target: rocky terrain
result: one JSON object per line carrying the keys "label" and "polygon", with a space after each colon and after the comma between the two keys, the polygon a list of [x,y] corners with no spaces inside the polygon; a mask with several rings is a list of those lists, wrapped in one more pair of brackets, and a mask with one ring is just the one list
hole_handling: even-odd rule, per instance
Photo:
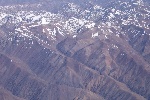
{"label": "rocky terrain", "polygon": [[0,0],[0,100],[150,100],[150,2],[147,0],[119,0],[121,1],[113,0],[22,0]]}

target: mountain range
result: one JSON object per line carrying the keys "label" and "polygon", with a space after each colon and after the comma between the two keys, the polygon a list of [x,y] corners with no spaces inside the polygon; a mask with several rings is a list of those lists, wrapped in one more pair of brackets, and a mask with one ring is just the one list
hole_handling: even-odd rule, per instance
{"label": "mountain range", "polygon": [[149,0],[70,0],[0,0],[0,100],[150,100],[150,4]]}

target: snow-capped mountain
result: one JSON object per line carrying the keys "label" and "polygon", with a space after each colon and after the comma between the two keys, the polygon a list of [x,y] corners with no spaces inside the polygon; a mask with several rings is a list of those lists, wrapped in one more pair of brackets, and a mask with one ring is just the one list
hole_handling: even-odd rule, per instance
{"label": "snow-capped mountain", "polygon": [[150,4],[148,0],[72,0],[6,0],[0,0],[0,91],[2,100],[78,100],[150,100],[150,44]]}

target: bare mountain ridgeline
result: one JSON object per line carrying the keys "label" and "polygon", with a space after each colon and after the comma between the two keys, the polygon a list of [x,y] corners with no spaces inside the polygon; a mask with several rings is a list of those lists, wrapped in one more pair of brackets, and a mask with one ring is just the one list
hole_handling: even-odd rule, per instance
{"label": "bare mountain ridgeline", "polygon": [[[1,0],[0,2],[1,6],[0,33],[0,100],[150,100],[150,29],[149,25],[150,19],[150,9],[148,1],[140,0],[136,1],[132,0],[119,0],[121,1],[112,0],[109,2],[102,0],[87,1],[83,0],[58,0],[57,2],[53,0],[36,1],[34,0],[30,1],[26,0],[22,1],[17,0],[8,2]],[[16,11],[17,7],[20,7],[20,11]],[[14,18],[20,21],[14,22]],[[30,3],[30,8],[26,7]],[[5,6],[8,5],[13,8]],[[12,12],[9,11],[11,8]]]}

